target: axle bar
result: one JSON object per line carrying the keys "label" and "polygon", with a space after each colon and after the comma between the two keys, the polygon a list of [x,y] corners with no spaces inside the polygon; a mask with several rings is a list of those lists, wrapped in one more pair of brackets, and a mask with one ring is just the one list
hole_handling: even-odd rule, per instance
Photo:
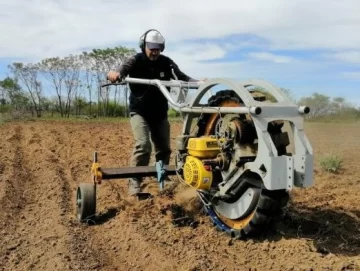
{"label": "axle bar", "polygon": [[[120,179],[127,178],[140,177],[138,178],[145,177],[155,177],[159,176],[157,171],[156,166],[138,166],[136,167],[112,168],[101,168],[102,178],[107,180],[112,179]],[[164,165],[163,167],[166,172],[166,175],[176,175],[176,167],[173,165]]]}

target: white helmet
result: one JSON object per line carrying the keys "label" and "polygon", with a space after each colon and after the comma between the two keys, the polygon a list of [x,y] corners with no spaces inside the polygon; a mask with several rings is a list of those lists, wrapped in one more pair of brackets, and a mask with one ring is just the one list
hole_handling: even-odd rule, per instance
{"label": "white helmet", "polygon": [[161,51],[162,52],[165,48],[165,40],[161,33],[158,31],[154,29],[151,29],[147,31],[140,37],[139,47],[144,51],[145,49],[145,45],[150,49],[160,49]]}

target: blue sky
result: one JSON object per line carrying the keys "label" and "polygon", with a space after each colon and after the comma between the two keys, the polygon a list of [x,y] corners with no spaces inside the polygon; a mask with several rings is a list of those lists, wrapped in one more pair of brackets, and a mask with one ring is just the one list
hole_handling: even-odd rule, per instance
{"label": "blue sky", "polygon": [[166,49],[164,53],[172,58],[184,72],[195,78],[227,77],[241,80],[251,78],[259,78],[291,90],[297,98],[308,96],[316,91],[332,97],[341,96],[360,107],[360,34],[360,0],[327,1],[313,0],[232,1],[228,0],[216,1],[183,1],[179,6],[179,1],[169,0],[140,0],[136,1],[94,0],[61,1],[49,0],[17,0],[1,4],[0,17],[0,80],[8,74],[7,65],[15,61],[37,61],[50,56],[63,56],[79,52],[86,48],[99,48],[117,45],[122,45],[138,49],[138,39],[145,30],[155,28],[162,32],[166,40]]}

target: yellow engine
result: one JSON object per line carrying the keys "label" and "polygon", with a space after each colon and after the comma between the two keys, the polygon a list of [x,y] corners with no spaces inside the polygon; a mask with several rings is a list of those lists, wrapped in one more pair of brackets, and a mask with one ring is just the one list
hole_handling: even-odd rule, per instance
{"label": "yellow engine", "polygon": [[211,187],[213,176],[212,169],[208,166],[204,166],[201,159],[209,159],[214,158],[220,153],[220,148],[218,139],[211,137],[201,137],[197,138],[190,138],[187,145],[188,153],[189,154],[186,158],[184,166],[184,179],[187,184],[194,188],[199,189],[207,190]]}

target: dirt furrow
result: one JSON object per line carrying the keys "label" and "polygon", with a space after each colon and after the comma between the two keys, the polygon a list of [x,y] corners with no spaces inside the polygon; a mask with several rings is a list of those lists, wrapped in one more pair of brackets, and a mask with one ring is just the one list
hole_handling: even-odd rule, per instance
{"label": "dirt furrow", "polygon": [[37,270],[41,269],[48,270],[53,268],[58,269],[67,270],[71,268],[70,255],[62,251],[68,251],[66,242],[67,234],[66,227],[61,225],[64,219],[64,213],[59,209],[58,205],[61,201],[61,195],[58,193],[61,188],[61,183],[56,181],[51,171],[51,166],[45,168],[41,166],[44,162],[54,163],[53,157],[49,156],[42,145],[44,143],[41,134],[42,131],[37,131],[32,125],[24,125],[21,134],[17,133],[16,150],[16,155],[14,161],[14,171],[16,171],[12,179],[12,184],[21,188],[15,191],[23,196],[23,201],[19,201],[21,207],[19,212],[15,214],[15,227],[12,227],[11,238],[12,242],[15,243],[12,247],[12,252],[8,257],[9,264],[5,268],[11,270],[25,269],[26,270]]}
{"label": "dirt furrow", "polygon": [[[75,216],[75,193],[79,183],[89,181],[93,150],[99,151],[100,164],[107,167],[128,165],[132,139],[128,123],[83,123],[35,121],[9,123],[0,126],[0,215],[0,270],[202,270],[359,270],[360,228],[358,198],[360,181],[358,168],[359,152],[358,141],[360,130],[358,125],[341,126],[341,136],[333,136],[332,131],[337,128],[327,125],[311,125],[307,132],[316,152],[315,186],[305,190],[295,189],[292,193],[292,200],[276,230],[260,238],[244,241],[234,241],[212,227],[207,218],[199,214],[197,209],[191,209],[194,203],[190,192],[179,186],[173,198],[157,195],[159,185],[153,180],[145,180],[145,191],[149,191],[156,195],[152,200],[138,202],[127,198],[127,186],[124,180],[105,181],[97,189],[97,217],[88,225],[79,224]],[[195,212],[198,225],[194,228],[189,226],[175,227],[172,222],[169,204],[176,202]],[[338,175],[323,172],[318,164],[322,150],[344,154],[344,166]],[[179,131],[179,125],[175,124],[172,130],[172,139]]]}
{"label": "dirt furrow", "polygon": [[31,180],[29,174],[29,170],[24,163],[24,156],[21,142],[23,138],[22,129],[20,126],[14,126],[12,130],[8,130],[6,134],[2,132],[2,136],[7,140],[3,144],[3,150],[1,153],[1,164],[2,172],[1,176],[2,190],[0,204],[2,208],[0,215],[1,234],[0,241],[1,245],[0,250],[0,254],[1,270],[10,270],[19,263],[20,260],[17,251],[24,242],[22,231],[23,230],[21,220],[25,219],[25,215],[21,215],[22,211],[32,201],[27,197],[28,189],[31,189]]}
{"label": "dirt furrow", "polygon": [[66,172],[66,166],[59,157],[56,149],[62,145],[61,138],[52,137],[45,131],[36,129],[32,126],[21,126],[24,128],[16,127],[14,133],[10,138],[10,145],[13,149],[14,155],[12,162],[13,174],[9,180],[1,204],[5,206],[3,214],[5,224],[2,231],[2,236],[5,236],[1,252],[2,266],[3,270],[16,270],[20,269],[31,270],[49,270],[54,268],[58,270],[87,270],[99,267],[99,263],[87,242],[87,235],[79,234],[80,228],[73,220],[71,204],[72,192],[69,183],[69,178]]}
{"label": "dirt furrow", "polygon": [[105,258],[100,255],[92,246],[91,240],[87,234],[82,233],[82,225],[77,222],[74,217],[75,181],[69,165],[69,159],[71,155],[71,138],[69,138],[68,129],[61,130],[61,131],[50,129],[42,134],[43,140],[41,140],[42,144],[44,159],[48,162],[47,166],[43,161],[43,169],[42,176],[47,175],[52,176],[52,182],[55,186],[53,190],[55,198],[57,202],[57,212],[53,212],[52,216],[57,217],[66,237],[64,244],[67,252],[65,256],[68,262],[69,267],[76,270],[88,270],[97,269],[104,265]]}
{"label": "dirt furrow", "polygon": [[[105,228],[105,232],[101,226],[109,222],[126,204],[126,200],[121,197],[123,186],[119,189],[118,185],[111,182],[106,182],[100,186],[97,205],[98,215],[95,221],[90,221],[90,225],[80,224],[75,218],[75,194],[78,184],[82,182],[89,182],[92,154],[94,150],[100,150],[105,163],[110,156],[116,159],[125,153],[117,152],[112,148],[117,148],[121,151],[122,145],[116,145],[115,141],[112,147],[109,143],[103,144],[109,140],[102,135],[103,131],[103,127],[96,125],[90,130],[90,134],[86,129],[83,133],[80,133],[78,128],[70,125],[61,131],[58,136],[64,138],[69,135],[73,135],[67,138],[67,148],[63,148],[59,153],[61,169],[64,169],[65,182],[71,187],[71,198],[68,198],[66,208],[71,211],[74,218],[73,222],[79,235],[73,236],[74,240],[84,237],[87,241],[82,243],[82,246],[92,246],[86,250],[94,252],[92,257],[86,257],[86,262],[92,266],[99,266],[103,270],[123,270],[121,266],[127,266],[131,258],[121,249],[119,255],[119,249],[123,246],[118,244],[113,246],[110,245],[112,239],[117,240],[116,236],[109,238]],[[126,159],[119,162],[127,164]],[[113,165],[117,163],[111,160]],[[91,265],[90,261],[96,262]],[[86,142],[81,144],[78,142]]]}

